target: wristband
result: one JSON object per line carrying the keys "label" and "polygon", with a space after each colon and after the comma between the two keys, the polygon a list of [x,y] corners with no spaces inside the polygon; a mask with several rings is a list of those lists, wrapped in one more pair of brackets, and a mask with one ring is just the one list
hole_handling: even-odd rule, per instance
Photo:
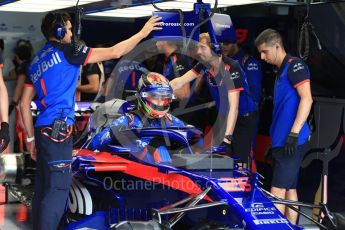
{"label": "wristband", "polygon": [[28,143],[30,143],[34,141],[35,139],[35,137],[33,136],[31,137],[27,137],[27,139],[26,139]]}

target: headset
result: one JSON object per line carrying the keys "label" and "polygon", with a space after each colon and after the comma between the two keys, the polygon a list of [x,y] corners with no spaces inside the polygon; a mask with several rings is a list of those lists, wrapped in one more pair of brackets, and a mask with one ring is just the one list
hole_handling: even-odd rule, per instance
{"label": "headset", "polygon": [[211,48],[213,57],[214,56],[218,56],[219,58],[222,54],[222,48],[220,43],[211,43]]}
{"label": "headset", "polygon": [[53,29],[54,27],[53,33],[54,31],[54,37],[59,40],[63,39],[65,36],[67,32],[65,26],[65,22],[61,13],[54,13],[55,18],[52,24],[53,24]]}

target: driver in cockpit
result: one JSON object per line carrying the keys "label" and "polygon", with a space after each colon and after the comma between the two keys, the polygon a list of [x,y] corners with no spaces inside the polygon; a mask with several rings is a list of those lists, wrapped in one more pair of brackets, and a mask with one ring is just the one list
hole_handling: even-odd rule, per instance
{"label": "driver in cockpit", "polygon": [[[127,147],[140,159],[146,161],[159,163],[160,162],[170,162],[171,159],[167,149],[169,145],[169,139],[162,137],[158,143],[157,138],[148,137],[140,138],[123,136],[120,131],[125,130],[145,128],[157,128],[178,127],[184,127],[187,125],[182,121],[168,113],[173,96],[173,91],[167,79],[161,74],[153,72],[146,73],[148,74],[143,74],[139,80],[136,94],[137,102],[137,109],[114,120],[111,125],[105,128],[93,137],[89,146],[90,150],[109,151],[109,146],[114,145],[119,145]],[[164,138],[166,143],[161,143]]]}

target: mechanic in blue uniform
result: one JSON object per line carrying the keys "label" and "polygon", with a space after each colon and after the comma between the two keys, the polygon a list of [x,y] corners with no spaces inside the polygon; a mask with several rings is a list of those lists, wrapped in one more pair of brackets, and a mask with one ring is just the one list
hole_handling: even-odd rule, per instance
{"label": "mechanic in blue uniform", "polygon": [[234,29],[230,30],[229,36],[225,38],[222,43],[222,49],[223,55],[230,57],[235,60],[238,61],[245,73],[248,84],[249,85],[250,93],[254,100],[257,105],[261,102],[262,90],[262,72],[261,65],[260,61],[255,58],[251,55],[246,52],[242,47],[239,47]]}
{"label": "mechanic in blue uniform", "polygon": [[[307,65],[299,58],[287,54],[284,48],[281,35],[276,30],[270,29],[266,29],[258,35],[255,42],[262,59],[278,68],[274,89],[273,110],[272,123],[270,129],[270,134],[272,141],[272,155],[274,159],[274,168],[271,191],[276,196],[280,198],[296,201],[298,200],[296,188],[298,180],[299,170],[305,151],[304,147],[309,138],[310,130],[306,120],[309,114],[313,102],[311,93],[310,82],[310,74]],[[282,205],[276,205],[279,210],[290,220],[292,224],[296,224],[298,214],[293,210]]]}
{"label": "mechanic in blue uniform", "polygon": [[[158,51],[164,54],[165,57],[162,64],[163,69],[161,74],[162,74],[170,81],[175,78],[179,77],[186,73],[186,72],[192,68],[189,57],[179,52],[179,48],[176,42],[170,41],[157,41],[156,44]],[[190,93],[190,89],[189,84],[187,84],[178,90],[174,93],[178,100],[188,99]]]}
{"label": "mechanic in blue uniform", "polygon": [[[258,111],[261,98],[261,84],[262,78],[261,65],[258,60],[251,56],[238,46],[234,27],[232,26],[227,37],[223,38],[222,47],[223,55],[227,56],[237,61],[241,66],[245,73],[242,78],[243,84],[249,86],[249,90],[240,91],[239,111],[235,129],[235,136],[238,137],[236,141],[240,147],[239,151],[243,153],[241,156],[248,156],[251,150],[251,146],[255,143],[255,137],[258,121]],[[248,159],[242,159],[242,162],[247,162]]]}
{"label": "mechanic in blue uniform", "polygon": [[143,73],[154,72],[161,72],[156,70],[161,67],[157,62],[158,57],[157,52],[155,45],[151,44],[146,41],[143,45],[144,49],[142,55],[138,57],[134,54],[137,54],[137,51],[133,51],[133,56],[131,53],[127,55],[116,63],[111,71],[110,76],[106,85],[105,94],[108,100],[114,98],[119,98],[128,101],[132,101],[137,88],[138,82],[140,78]]}
{"label": "mechanic in blue uniform", "polygon": [[[69,14],[63,12],[50,12],[42,19],[41,30],[47,41],[45,45],[33,58],[28,70],[28,76],[26,84],[21,100],[21,107],[24,124],[28,134],[27,140],[30,144],[29,150],[33,159],[37,159],[37,164],[33,205],[33,221],[34,229],[56,230],[65,208],[71,181],[72,140],[70,136],[74,118],[75,94],[79,72],[79,66],[102,61],[109,59],[118,58],[132,50],[135,46],[153,30],[160,29],[160,18],[152,17],[138,33],[126,40],[108,48],[91,48],[81,45],[72,46],[71,42],[72,34],[72,27]],[[30,101],[36,93],[40,102],[40,112],[37,118],[34,129],[32,122],[32,117],[30,109]]]}
{"label": "mechanic in blue uniform", "polygon": [[[208,33],[202,33],[199,37],[199,42],[197,45],[197,53],[202,61],[193,67],[193,69],[189,71],[184,75],[171,81],[170,84],[174,90],[178,89],[187,83],[199,77],[203,77],[208,84],[212,97],[215,102],[218,109],[218,116],[213,128],[215,136],[214,146],[221,144],[227,146],[227,154],[231,156],[233,153],[238,155],[242,154],[236,148],[240,148],[235,141],[236,139],[234,131],[238,114],[240,91],[244,90],[248,91],[248,86],[242,84],[246,81],[242,81],[243,76],[243,72],[238,63],[230,58],[219,55],[214,53],[211,48],[212,44]],[[247,162],[248,155],[239,157],[242,162]]]}
{"label": "mechanic in blue uniform", "polygon": [[126,98],[132,96],[135,94],[138,84],[140,78],[143,73],[147,73],[148,71],[144,65],[138,61],[126,59],[121,59],[116,65],[112,71],[109,79],[107,93],[106,93],[108,98],[119,98],[125,100],[130,100],[130,98]]}
{"label": "mechanic in blue uniform", "polygon": [[[156,44],[158,51],[164,54],[164,57],[161,64],[162,66],[162,73],[170,81],[183,75],[193,67],[191,58],[181,52],[178,41],[170,41],[158,40]],[[193,105],[195,98],[196,97],[191,95],[194,93],[195,84],[193,83],[186,84],[179,89],[174,91],[174,95],[176,96],[177,100],[173,101],[171,108],[171,112],[181,119],[189,123],[195,124],[194,120],[197,111],[193,113],[184,113],[185,110]]]}
{"label": "mechanic in blue uniform", "polygon": [[1,123],[0,136],[0,153],[2,153],[7,147],[10,141],[9,131],[8,114],[8,96],[7,89],[3,80],[2,70],[3,68],[3,59],[1,49],[0,52],[0,119]]}
{"label": "mechanic in blue uniform", "polygon": [[94,136],[89,146],[91,150],[107,151],[110,144],[114,145],[118,144],[128,146],[131,150],[138,158],[147,162],[171,162],[171,159],[166,147],[169,144],[161,142],[160,144],[152,143],[158,140],[151,137],[138,139],[132,138],[125,144],[121,142],[120,135],[116,135],[119,130],[138,128],[144,128],[153,127],[157,128],[172,127],[182,127],[186,126],[184,122],[169,114],[170,105],[172,98],[173,92],[168,80],[159,73],[150,72],[146,74],[143,74],[139,81],[136,94],[138,109],[132,112],[124,115],[114,120],[110,126],[105,128]]}

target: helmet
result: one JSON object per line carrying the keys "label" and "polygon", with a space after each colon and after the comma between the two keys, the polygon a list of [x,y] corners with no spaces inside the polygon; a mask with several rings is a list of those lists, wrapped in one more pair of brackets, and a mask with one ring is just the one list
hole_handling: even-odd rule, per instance
{"label": "helmet", "polygon": [[138,83],[137,94],[138,106],[140,110],[144,112],[148,117],[153,118],[159,118],[164,117],[169,110],[171,101],[173,96],[173,91],[169,83],[169,80],[162,75],[158,73],[154,72],[143,73]]}

